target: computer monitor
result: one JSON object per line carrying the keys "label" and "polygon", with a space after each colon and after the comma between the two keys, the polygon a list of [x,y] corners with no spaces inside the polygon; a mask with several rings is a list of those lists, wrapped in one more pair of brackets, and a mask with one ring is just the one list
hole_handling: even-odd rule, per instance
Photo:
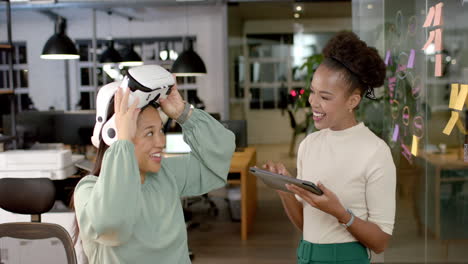
{"label": "computer monitor", "polygon": [[244,148],[248,146],[247,131],[247,121],[245,120],[223,120],[225,121],[220,121],[226,128],[232,131],[235,135],[236,151],[240,151]]}
{"label": "computer monitor", "polygon": [[59,114],[55,117],[55,128],[56,138],[57,142],[60,142],[69,145],[91,145],[91,136],[92,136],[96,118],[96,113],[93,111],[78,111],[76,112],[67,112]]}
{"label": "computer monitor", "polygon": [[[18,148],[30,148],[35,142],[48,143],[56,143],[55,130],[55,116],[64,112],[60,111],[24,111],[16,114],[16,128],[18,141]],[[12,135],[11,126],[11,119],[10,115],[3,115],[3,126],[5,135]]]}
{"label": "computer monitor", "polygon": [[169,154],[182,154],[191,152],[191,149],[189,145],[184,141],[182,133],[167,133],[166,136],[166,147],[165,152]]}
{"label": "computer monitor", "polygon": [[[36,142],[45,143],[62,143],[70,145],[91,145],[90,137],[92,136],[96,115],[94,111],[65,112],[61,111],[27,111],[16,114],[16,126],[19,142],[18,147],[28,149]],[[11,135],[11,120],[9,115],[4,115],[3,119],[4,135]]]}

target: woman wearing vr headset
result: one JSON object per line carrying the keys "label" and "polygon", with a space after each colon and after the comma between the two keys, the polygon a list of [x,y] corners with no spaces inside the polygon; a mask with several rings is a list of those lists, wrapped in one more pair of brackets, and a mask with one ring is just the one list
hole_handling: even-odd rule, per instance
{"label": "woman wearing vr headset", "polygon": [[[320,130],[307,136],[299,146],[297,162],[297,178],[317,183],[323,194],[319,196],[294,185],[286,185],[294,194],[278,191],[287,214],[293,224],[303,232],[303,238],[300,242],[297,252],[298,264],[327,263],[347,263],[360,264],[369,263],[368,248],[379,254],[384,251],[392,234],[395,214],[395,198],[396,172],[391,153],[386,143],[374,134],[362,123],[357,122],[354,111],[359,105],[363,97],[374,99],[373,88],[383,85],[386,68],[376,49],[369,47],[352,32],[342,32],[330,40],[323,51],[324,60],[314,73],[309,100],[312,108],[315,127]],[[283,164],[269,162],[262,167],[273,172],[285,175],[290,175]]]}
{"label": "woman wearing vr headset", "polygon": [[75,190],[74,199],[80,236],[84,251],[91,263],[190,263],[188,252],[186,228],[180,197],[199,195],[220,187],[226,184],[231,158],[235,148],[233,133],[228,130],[204,111],[187,107],[175,85],[168,97],[159,101],[162,111],[169,117],[178,121],[183,130],[184,138],[191,148],[191,154],[164,159],[161,154],[165,145],[165,136],[163,130],[163,123],[156,104],[149,104],[141,109],[137,108],[138,100],[128,107],[130,89],[123,93],[121,88],[115,95],[114,103],[110,102],[107,113],[107,121],[115,112],[115,121],[118,138],[111,146],[106,146],[101,136],[94,172],[80,181]]}

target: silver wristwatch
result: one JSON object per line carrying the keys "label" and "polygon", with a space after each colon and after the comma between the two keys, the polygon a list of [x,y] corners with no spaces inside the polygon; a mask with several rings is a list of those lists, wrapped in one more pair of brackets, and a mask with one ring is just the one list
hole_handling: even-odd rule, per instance
{"label": "silver wristwatch", "polygon": [[177,123],[182,124],[188,119],[188,115],[192,107],[190,103],[185,102],[184,109],[182,113],[176,120]]}
{"label": "silver wristwatch", "polygon": [[346,228],[350,227],[353,223],[355,219],[355,215],[354,214],[351,210],[347,208],[346,210],[349,214],[350,212],[351,218],[348,222],[349,223],[342,223],[340,224]]}

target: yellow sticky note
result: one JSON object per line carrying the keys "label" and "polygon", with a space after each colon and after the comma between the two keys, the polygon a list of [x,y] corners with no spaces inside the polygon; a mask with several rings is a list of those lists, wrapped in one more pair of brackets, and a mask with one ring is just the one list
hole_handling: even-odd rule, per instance
{"label": "yellow sticky note", "polygon": [[459,111],[461,111],[466,100],[468,93],[468,85],[462,85],[459,92],[457,96],[456,102],[454,108],[455,109]]}
{"label": "yellow sticky note", "polygon": [[451,113],[451,117],[443,131],[444,134],[449,135],[450,135],[456,123],[459,118],[459,113],[455,111],[452,111]]}
{"label": "yellow sticky note", "polygon": [[459,84],[453,83],[451,86],[451,90],[449,104],[449,108],[455,108],[455,107],[457,100],[458,94]]}
{"label": "yellow sticky note", "polygon": [[411,149],[411,153],[415,156],[419,155],[418,154],[418,148],[419,138],[417,136],[413,135],[412,145]]}
{"label": "yellow sticky note", "polygon": [[[465,100],[465,104],[467,108],[468,107],[468,94]],[[468,84],[462,84],[462,88],[465,87],[466,87],[465,90],[466,88],[468,92]]]}

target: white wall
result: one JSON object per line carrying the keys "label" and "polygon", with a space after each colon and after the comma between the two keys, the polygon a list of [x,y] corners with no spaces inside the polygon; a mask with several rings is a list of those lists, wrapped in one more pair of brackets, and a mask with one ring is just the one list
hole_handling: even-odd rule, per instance
{"label": "white wall", "polygon": [[[198,95],[205,103],[209,112],[219,112],[224,117],[228,117],[228,107],[226,103],[228,99],[227,77],[226,30],[226,5],[221,5],[190,7],[188,13],[184,7],[169,7],[145,8],[141,13],[135,13],[142,21],[134,21],[129,24],[127,19],[114,15],[110,17],[104,12],[97,12],[97,38],[105,38],[111,35],[116,38],[179,36],[186,34],[197,37],[197,41],[195,49],[204,61],[208,72],[207,76],[198,78]],[[53,34],[54,24],[49,18],[35,11],[13,10],[12,16],[14,41],[23,41],[27,43],[28,54],[30,95],[38,109],[43,110],[53,106],[57,109],[65,109],[65,88],[64,61],[51,61],[40,59],[40,55],[43,47],[48,38]],[[67,18],[68,25],[67,34],[71,39],[92,39],[92,11],[88,9],[72,8],[74,9],[61,9],[54,11]],[[77,71],[77,62],[73,60],[70,64],[72,95],[77,95],[78,81],[76,77]],[[6,32],[5,17],[0,17],[0,42],[6,42]],[[73,98],[71,105],[75,104],[78,98]]]}

